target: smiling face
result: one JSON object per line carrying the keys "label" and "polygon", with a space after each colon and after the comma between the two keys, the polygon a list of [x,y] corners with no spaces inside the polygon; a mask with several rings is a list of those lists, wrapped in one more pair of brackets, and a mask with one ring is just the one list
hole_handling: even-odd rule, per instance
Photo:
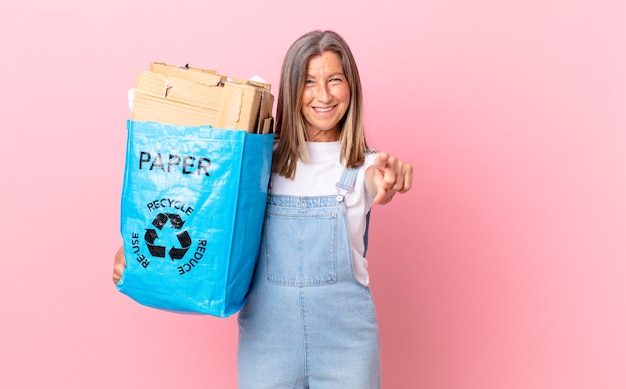
{"label": "smiling face", "polygon": [[341,59],[337,53],[330,51],[326,51],[320,56],[311,57],[307,65],[307,74],[302,96],[302,106],[301,111],[305,121],[305,128],[308,142],[324,142],[335,141],[339,139],[340,128],[339,123],[344,116],[350,104],[350,88],[343,70]]}

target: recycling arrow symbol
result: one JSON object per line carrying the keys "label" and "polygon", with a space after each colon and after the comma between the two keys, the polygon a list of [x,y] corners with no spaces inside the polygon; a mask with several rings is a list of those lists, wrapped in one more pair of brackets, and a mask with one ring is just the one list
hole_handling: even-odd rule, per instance
{"label": "recycling arrow symbol", "polygon": [[[156,229],[151,228],[146,230],[145,237],[145,241],[150,253],[154,257],[158,257],[165,258],[167,249],[166,246],[159,245],[155,243],[159,238],[157,230],[162,231],[164,227],[169,221],[171,229],[178,230],[182,229],[184,222],[178,214],[167,214],[159,213],[154,219],[152,224]],[[168,253],[172,261],[182,259],[191,245],[192,241],[187,231],[176,232],[176,236],[180,247],[171,247]]]}

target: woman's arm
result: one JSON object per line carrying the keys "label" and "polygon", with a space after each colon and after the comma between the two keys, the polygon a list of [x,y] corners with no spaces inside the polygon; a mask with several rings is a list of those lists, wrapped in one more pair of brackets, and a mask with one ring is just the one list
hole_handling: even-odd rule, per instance
{"label": "woman's arm", "polygon": [[114,264],[114,269],[112,278],[114,283],[117,284],[121,278],[123,272],[126,266],[124,252],[124,248],[122,245],[118,250],[115,255]]}

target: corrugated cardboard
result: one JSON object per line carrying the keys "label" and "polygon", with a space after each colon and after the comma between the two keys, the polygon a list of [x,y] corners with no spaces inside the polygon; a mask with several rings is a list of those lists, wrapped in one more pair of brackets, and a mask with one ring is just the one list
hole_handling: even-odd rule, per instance
{"label": "corrugated cardboard", "polygon": [[184,78],[190,80],[202,82],[209,84],[212,84],[214,79],[218,76],[220,81],[222,77],[218,75],[216,70],[190,67],[188,65],[182,66],[175,66],[157,62],[152,62],[149,70],[157,73]]}
{"label": "corrugated cardboard", "polygon": [[155,121],[160,123],[197,126],[208,124],[217,128],[245,130],[250,133],[268,133],[272,131],[272,117],[273,97],[270,91],[271,86],[268,84],[231,78],[219,75],[213,70],[185,67],[179,67],[155,62],[150,65],[150,70],[140,72],[137,78],[134,95],[132,119],[136,121]]}

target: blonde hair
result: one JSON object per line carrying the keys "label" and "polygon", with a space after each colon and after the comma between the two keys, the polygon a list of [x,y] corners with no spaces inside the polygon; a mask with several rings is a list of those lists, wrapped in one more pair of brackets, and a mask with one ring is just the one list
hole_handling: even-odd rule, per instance
{"label": "blonde hair", "polygon": [[310,32],[302,36],[293,43],[287,52],[282,65],[280,85],[277,102],[276,125],[276,135],[279,141],[273,156],[272,170],[282,176],[293,179],[295,175],[297,160],[308,161],[308,155],[306,150],[305,123],[301,110],[303,89],[305,84],[307,67],[309,60],[328,51],[338,54],[341,60],[344,73],[350,88],[350,103],[348,109],[340,122],[340,160],[344,162],[347,167],[355,167],[360,166],[364,163],[367,144],[365,137],[363,119],[363,99],[360,78],[355,60],[349,47],[343,38],[333,31],[318,31]]}

